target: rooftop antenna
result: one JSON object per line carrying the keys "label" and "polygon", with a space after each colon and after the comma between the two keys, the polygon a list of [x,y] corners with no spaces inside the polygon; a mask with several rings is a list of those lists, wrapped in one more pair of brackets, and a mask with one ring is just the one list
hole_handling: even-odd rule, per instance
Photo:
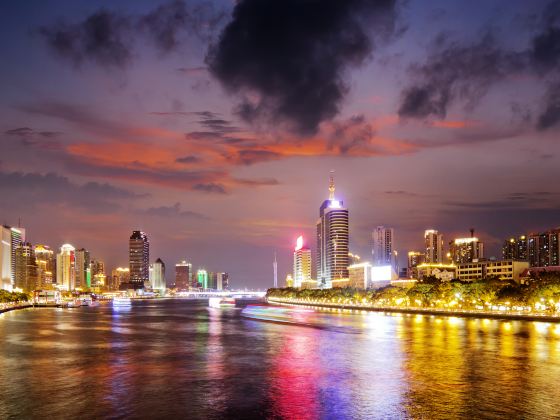
{"label": "rooftop antenna", "polygon": [[274,253],[273,269],[274,275],[274,284],[273,282],[274,288],[276,288],[278,287],[277,270],[277,265],[276,250]]}
{"label": "rooftop antenna", "polygon": [[474,230],[475,232],[474,228],[472,228],[470,229],[471,237],[472,239],[474,236]]}
{"label": "rooftop antenna", "polygon": [[334,170],[331,170],[330,172],[329,183],[329,200],[333,201],[335,198],[334,193],[335,193],[334,174]]}

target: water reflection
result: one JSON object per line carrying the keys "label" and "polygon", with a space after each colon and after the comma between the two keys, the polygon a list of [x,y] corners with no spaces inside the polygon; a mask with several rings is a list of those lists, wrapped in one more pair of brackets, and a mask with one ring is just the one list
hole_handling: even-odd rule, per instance
{"label": "water reflection", "polygon": [[113,308],[107,305],[73,310],[28,310],[5,313],[0,321],[0,418],[73,417],[97,418],[102,417],[285,418],[550,418],[560,412],[560,392],[555,385],[560,372],[560,325],[547,323],[342,311],[300,311],[295,320],[302,325],[272,323],[242,318],[238,309],[209,309],[203,304],[177,300],[156,302],[139,302],[128,308]]}

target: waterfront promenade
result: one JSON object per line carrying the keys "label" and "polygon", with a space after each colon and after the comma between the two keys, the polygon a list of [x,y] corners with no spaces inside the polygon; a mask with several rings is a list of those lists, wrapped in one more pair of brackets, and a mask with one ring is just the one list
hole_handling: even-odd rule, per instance
{"label": "waterfront promenade", "polygon": [[493,319],[516,320],[551,322],[560,323],[560,316],[543,313],[512,311],[502,311],[454,309],[414,307],[387,306],[373,305],[365,303],[361,304],[355,303],[326,303],[304,299],[299,299],[270,297],[266,300],[272,304],[295,305],[331,309],[341,309],[380,312],[399,313],[420,314],[475,318],[488,318]]}
{"label": "waterfront promenade", "polygon": [[19,309],[23,309],[32,307],[34,306],[30,303],[24,303],[19,302],[15,303],[4,303],[0,304],[0,314],[6,312]]}

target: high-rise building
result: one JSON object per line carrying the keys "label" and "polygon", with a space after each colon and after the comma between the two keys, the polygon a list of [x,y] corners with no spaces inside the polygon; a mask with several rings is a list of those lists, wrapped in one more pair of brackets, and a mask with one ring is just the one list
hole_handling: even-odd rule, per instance
{"label": "high-rise building", "polygon": [[96,259],[92,259],[91,262],[91,275],[92,277],[99,274],[105,274],[105,266],[103,261]]}
{"label": "high-rise building", "polygon": [[227,290],[229,287],[229,276],[227,272],[220,272],[222,273],[217,273],[217,290]]}
{"label": "high-rise building", "polygon": [[91,281],[92,277],[91,268],[90,253],[86,249],[82,248],[75,251],[75,264],[76,270],[75,287],[83,290],[91,287]]}
{"label": "high-rise building", "polygon": [[516,238],[512,238],[505,240],[502,249],[502,255],[503,259],[508,260],[525,261],[528,259],[527,250],[527,236],[523,235]]}
{"label": "high-rise building", "polygon": [[425,249],[425,262],[428,264],[439,264],[443,263],[444,259],[443,239],[443,235],[436,230],[431,229],[425,231],[424,235]]}
{"label": "high-rise building", "polygon": [[11,258],[12,252],[11,241],[12,237],[11,232],[11,228],[8,226],[0,226],[0,288],[9,291],[13,290],[11,276],[12,271],[11,266]]}
{"label": "high-rise building", "polygon": [[64,244],[60,249],[60,253],[57,254],[57,261],[56,265],[57,273],[57,287],[64,290],[71,291],[75,289],[75,279],[76,275],[75,262],[75,248],[69,244]]}
{"label": "high-rise building", "polygon": [[461,264],[468,263],[484,258],[484,248],[483,243],[478,238],[474,236],[474,230],[471,228],[471,236],[466,238],[458,238],[449,243],[451,258],[454,264]]}
{"label": "high-rise building", "polygon": [[317,222],[317,270],[318,286],[321,288],[329,288],[333,287],[333,283],[348,283],[349,247],[349,210],[343,207],[343,202],[335,199],[335,188],[333,175],[331,171],[329,190],[329,199],[324,201],[320,208],[320,216]]}
{"label": "high-rise building", "polygon": [[35,246],[35,253],[37,268],[38,284],[38,288],[43,289],[50,289],[56,281],[56,262],[53,250],[52,250],[47,246],[39,244]]}
{"label": "high-rise building", "polygon": [[184,260],[175,265],[175,283],[174,287],[178,290],[187,290],[191,287],[193,287],[191,279],[192,273],[192,264],[187,262],[188,261]]}
{"label": "high-rise building", "polygon": [[197,279],[198,287],[200,287],[204,289],[208,289],[208,272],[204,269],[200,269],[198,270],[197,271]]}
{"label": "high-rise building", "polygon": [[425,253],[416,251],[409,251],[408,254],[408,262],[407,266],[410,270],[411,269],[425,262]]}
{"label": "high-rise building", "polygon": [[217,288],[217,273],[215,272],[208,272],[208,289],[216,290]]}
{"label": "high-rise building", "polygon": [[532,233],[528,235],[527,246],[528,259],[531,267],[535,267],[560,266],[560,228],[556,228],[540,233]]}
{"label": "high-rise building", "polygon": [[21,228],[16,228],[4,225],[0,227],[0,288],[12,291],[15,284],[16,258],[16,250],[20,243],[25,242],[25,229]]}
{"label": "high-rise building", "polygon": [[373,246],[372,251],[373,261],[373,265],[378,266],[385,266],[389,265],[395,267],[395,255],[394,232],[393,228],[387,228],[383,226],[377,226],[372,233]]}
{"label": "high-rise building", "polygon": [[299,236],[296,241],[296,245],[293,254],[293,264],[294,286],[299,288],[303,287],[310,288],[312,280],[312,265],[311,250],[304,242],[303,236]]}
{"label": "high-rise building", "polygon": [[16,251],[19,245],[26,240],[25,235],[25,229],[20,227],[16,228],[12,227],[11,229],[11,281],[12,285],[15,285],[16,261]]}
{"label": "high-rise building", "polygon": [[143,288],[145,282],[149,281],[149,243],[147,235],[141,231],[133,231],[129,241],[129,258],[130,280],[131,284],[134,289],[138,289]]}
{"label": "high-rise building", "polygon": [[159,291],[160,295],[164,295],[166,290],[165,269],[165,265],[161,259],[162,258],[158,258],[154,263],[150,265],[149,273],[150,279],[150,287],[155,291]]}
{"label": "high-rise building", "polygon": [[118,267],[112,271],[110,288],[114,290],[118,290],[121,284],[126,284],[130,283],[130,269],[127,267]]}
{"label": "high-rise building", "polygon": [[36,259],[33,247],[29,242],[21,242],[16,249],[15,256],[15,288],[20,289],[25,292],[30,292],[36,289],[38,284],[37,269]]}

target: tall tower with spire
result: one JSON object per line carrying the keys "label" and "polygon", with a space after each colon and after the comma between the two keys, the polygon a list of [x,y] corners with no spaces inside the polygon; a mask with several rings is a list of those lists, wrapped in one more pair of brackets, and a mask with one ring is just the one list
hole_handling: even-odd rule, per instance
{"label": "tall tower with spire", "polygon": [[349,249],[349,210],[343,207],[343,202],[335,198],[335,194],[334,171],[331,170],[329,180],[329,198],[323,202],[320,208],[319,217],[317,224],[317,277],[318,287],[323,288],[340,287],[345,286],[348,282],[348,269],[349,261],[348,257]]}

